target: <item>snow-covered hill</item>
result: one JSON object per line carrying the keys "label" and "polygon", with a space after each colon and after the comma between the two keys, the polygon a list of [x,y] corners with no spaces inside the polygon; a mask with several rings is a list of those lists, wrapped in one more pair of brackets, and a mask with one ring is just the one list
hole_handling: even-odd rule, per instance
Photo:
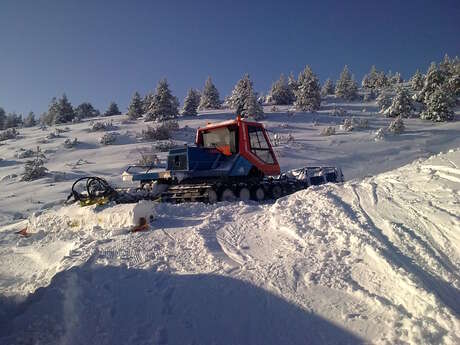
{"label": "snow-covered hill", "polygon": [[[326,185],[312,188],[264,205],[252,203],[128,205],[111,207],[68,208],[36,214],[30,221],[31,238],[18,238],[14,231],[18,225],[5,226],[0,234],[0,288],[2,292],[0,322],[0,342],[6,344],[49,343],[78,344],[342,344],[458,344],[460,337],[460,150],[456,149],[427,159],[421,159],[396,170],[339,185]],[[155,217],[150,231],[132,234],[128,232],[136,210],[151,213]]]}

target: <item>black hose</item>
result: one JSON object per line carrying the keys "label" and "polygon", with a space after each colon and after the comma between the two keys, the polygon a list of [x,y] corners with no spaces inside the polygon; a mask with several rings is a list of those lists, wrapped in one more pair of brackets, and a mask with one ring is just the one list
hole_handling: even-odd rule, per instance
{"label": "black hose", "polygon": [[[109,197],[114,197],[117,193],[115,189],[110,186],[108,182],[104,179],[99,177],[92,176],[88,176],[77,179],[72,185],[71,194],[67,197],[66,204],[73,197],[74,201],[89,201],[94,200],[98,198]],[[86,180],[86,185],[85,183],[86,190],[86,194],[77,191],[76,186],[81,183]]]}

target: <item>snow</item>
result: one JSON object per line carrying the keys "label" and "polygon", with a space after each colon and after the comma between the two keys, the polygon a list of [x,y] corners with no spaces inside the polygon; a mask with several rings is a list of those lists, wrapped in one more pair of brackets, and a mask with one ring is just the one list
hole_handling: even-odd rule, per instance
{"label": "snow", "polygon": [[[50,176],[30,183],[20,182],[15,176],[0,180],[0,304],[0,343],[128,344],[456,344],[460,342],[460,151],[459,122],[433,124],[415,119],[405,119],[406,131],[399,136],[387,134],[383,141],[374,141],[376,129],[388,126],[389,120],[376,116],[373,104],[328,104],[318,113],[300,113],[288,118],[285,113],[267,113],[266,126],[269,130],[295,139],[276,148],[283,168],[287,169],[308,165],[334,165],[342,167],[348,183],[313,187],[269,203],[165,204],[108,205],[84,207],[61,205],[75,177],[91,174],[103,176],[115,183],[121,183],[121,171],[136,158],[136,150],[149,144],[137,142],[133,133],[146,125],[141,122],[122,124],[121,117],[113,117],[122,135],[118,144],[102,147],[96,143],[100,133],[87,132],[88,123],[70,125],[71,131],[41,148],[48,150]],[[0,162],[0,177],[20,173],[22,169],[13,153],[20,147],[31,148],[48,132],[33,128],[21,130],[22,138],[0,147],[0,154],[8,163]],[[324,137],[319,134],[324,126],[339,125],[343,118],[329,115],[334,106],[345,107],[357,117],[369,119],[369,128]],[[218,121],[232,117],[223,110],[182,119],[175,140],[193,141],[195,128],[209,121]],[[140,217],[154,218],[147,232],[129,233]],[[60,147],[66,136],[79,138],[82,144],[71,150]],[[20,237],[15,232],[27,226],[32,237]]]}

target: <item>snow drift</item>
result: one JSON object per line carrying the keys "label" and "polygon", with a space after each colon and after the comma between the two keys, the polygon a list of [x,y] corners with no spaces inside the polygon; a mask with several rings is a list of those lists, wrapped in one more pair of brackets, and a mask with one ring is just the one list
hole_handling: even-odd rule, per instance
{"label": "snow drift", "polygon": [[[79,344],[94,342],[112,344],[355,344],[364,343],[387,344],[456,344],[460,342],[460,149],[415,162],[390,172],[340,185],[327,185],[310,188],[266,205],[248,203],[190,204],[145,204],[144,213],[155,215],[152,231],[127,235],[126,230],[135,220],[135,211],[128,215],[127,209],[106,209],[107,218],[91,208],[77,210],[69,208],[37,215],[29,221],[38,231],[35,236],[18,240],[11,227],[0,232],[0,288],[5,297],[1,299],[0,343],[24,343],[31,342]],[[78,226],[72,226],[68,218],[79,216]],[[29,296],[18,301],[20,295]]]}

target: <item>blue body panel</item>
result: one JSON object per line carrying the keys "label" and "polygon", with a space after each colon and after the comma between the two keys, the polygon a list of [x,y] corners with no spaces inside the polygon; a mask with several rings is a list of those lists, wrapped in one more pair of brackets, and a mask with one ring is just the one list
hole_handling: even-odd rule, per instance
{"label": "blue body panel", "polygon": [[[238,154],[234,154],[230,156],[223,155],[216,149],[212,149],[197,147],[187,147],[176,148],[169,151],[168,156],[168,161],[167,170],[170,174],[171,179],[176,177],[182,179],[187,178],[241,176],[247,176],[252,167],[251,163],[243,157]],[[136,173],[132,175],[132,181],[154,181],[164,177],[160,177],[161,172],[146,172],[142,173]]]}

